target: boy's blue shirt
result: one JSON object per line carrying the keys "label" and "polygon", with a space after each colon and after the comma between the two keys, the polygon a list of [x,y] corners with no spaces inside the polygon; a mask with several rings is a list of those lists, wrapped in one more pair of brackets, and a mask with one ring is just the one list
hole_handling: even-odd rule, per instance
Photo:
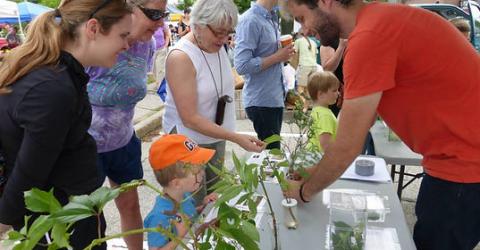
{"label": "boy's blue shirt", "polygon": [[[173,225],[171,225],[170,221],[175,219],[175,215],[167,215],[163,212],[167,211],[171,211],[174,209],[174,205],[172,201],[165,197],[161,196],[157,196],[156,201],[154,206],[144,220],[144,228],[150,228],[161,227],[165,229],[171,228],[171,233],[177,234],[176,229]],[[180,209],[177,213],[182,213],[186,215],[191,219],[197,215],[196,209],[194,201],[191,196],[191,193],[184,193],[184,201],[180,205]],[[162,247],[167,244],[170,240],[167,236],[160,233],[152,232],[147,233],[148,247]]]}

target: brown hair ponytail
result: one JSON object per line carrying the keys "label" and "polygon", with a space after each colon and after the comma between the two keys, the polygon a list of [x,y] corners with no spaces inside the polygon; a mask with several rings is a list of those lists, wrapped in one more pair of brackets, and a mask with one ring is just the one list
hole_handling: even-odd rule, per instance
{"label": "brown hair ponytail", "polygon": [[56,63],[59,57],[61,46],[61,30],[59,24],[55,23],[55,11],[51,11],[38,16],[29,26],[27,36],[24,44],[8,53],[0,67],[0,94],[9,93],[8,86],[35,68],[44,65],[50,65]]}
{"label": "brown hair ponytail", "polygon": [[[5,94],[11,91],[8,87],[31,71],[39,67],[47,65],[57,65],[60,53],[66,41],[74,41],[77,37],[76,30],[79,25],[90,19],[93,12],[101,5],[104,0],[63,0],[58,9],[44,13],[36,18],[27,28],[26,39],[24,43],[7,54],[0,66],[0,94]],[[110,2],[101,9],[97,10],[94,16],[99,22],[104,33],[108,33],[112,25],[119,21],[126,14],[132,13],[130,9],[124,0],[110,0]]]}

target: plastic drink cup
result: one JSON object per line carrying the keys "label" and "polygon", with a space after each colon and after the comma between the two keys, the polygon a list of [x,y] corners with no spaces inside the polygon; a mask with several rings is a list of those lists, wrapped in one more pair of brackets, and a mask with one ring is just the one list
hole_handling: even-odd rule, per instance
{"label": "plastic drink cup", "polygon": [[285,47],[291,44],[292,44],[293,40],[293,39],[292,35],[282,35],[280,38],[280,42],[282,47]]}

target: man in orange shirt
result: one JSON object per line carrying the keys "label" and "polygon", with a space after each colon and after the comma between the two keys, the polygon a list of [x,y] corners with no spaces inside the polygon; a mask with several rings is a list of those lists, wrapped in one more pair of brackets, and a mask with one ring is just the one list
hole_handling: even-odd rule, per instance
{"label": "man in orange shirt", "polygon": [[304,30],[320,39],[325,46],[331,46],[341,38],[348,39],[349,45],[346,50],[344,67],[345,99],[339,121],[336,141],[326,149],[323,159],[312,169],[310,178],[301,182],[291,182],[287,195],[306,202],[337,179],[360,152],[367,132],[377,112],[410,148],[424,157],[423,164],[426,174],[422,182],[416,205],[417,222],[414,231],[414,239],[418,249],[473,249],[480,240],[480,152],[480,58],[474,49],[453,26],[436,14],[410,6],[377,3],[365,3],[359,0],[288,0],[288,9],[302,25]]}

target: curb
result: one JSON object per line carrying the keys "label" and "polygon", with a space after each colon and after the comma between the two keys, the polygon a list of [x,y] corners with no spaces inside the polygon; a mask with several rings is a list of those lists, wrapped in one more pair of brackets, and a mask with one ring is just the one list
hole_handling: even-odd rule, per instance
{"label": "curb", "polygon": [[162,106],[160,110],[156,112],[134,125],[134,129],[137,136],[137,137],[141,138],[150,132],[161,126],[162,122],[162,118],[164,111],[164,107]]}

